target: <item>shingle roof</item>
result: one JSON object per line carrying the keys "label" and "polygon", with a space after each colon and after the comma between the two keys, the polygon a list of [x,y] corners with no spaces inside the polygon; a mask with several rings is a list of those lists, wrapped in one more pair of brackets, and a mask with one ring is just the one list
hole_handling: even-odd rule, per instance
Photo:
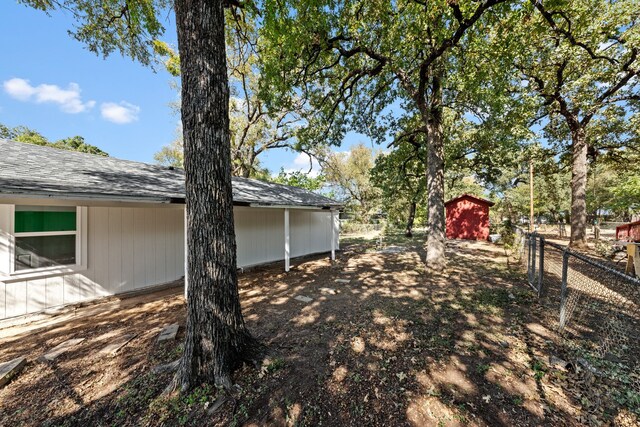
{"label": "shingle roof", "polygon": [[[0,139],[0,195],[25,195],[87,199],[171,202],[184,203],[184,170],[76,152]],[[303,189],[251,179],[233,177],[233,199],[235,204],[253,204],[283,206],[339,207],[341,203]]]}

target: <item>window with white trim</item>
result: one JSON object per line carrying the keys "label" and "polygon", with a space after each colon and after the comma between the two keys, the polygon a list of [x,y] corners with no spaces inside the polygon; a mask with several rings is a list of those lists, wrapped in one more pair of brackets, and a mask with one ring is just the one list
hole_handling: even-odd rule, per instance
{"label": "window with white trim", "polygon": [[13,225],[14,231],[13,264],[13,272],[18,273],[64,266],[74,266],[80,264],[81,253],[80,248],[80,212],[81,208],[73,206],[28,206],[16,205],[14,211]]}

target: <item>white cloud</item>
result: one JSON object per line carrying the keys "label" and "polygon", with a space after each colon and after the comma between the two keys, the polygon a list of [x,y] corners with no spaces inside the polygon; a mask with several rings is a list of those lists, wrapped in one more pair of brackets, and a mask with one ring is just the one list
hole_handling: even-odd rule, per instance
{"label": "white cloud", "polygon": [[12,97],[21,101],[32,101],[38,103],[51,103],[58,104],[63,112],[74,114],[80,113],[89,110],[95,105],[95,101],[91,101],[83,102],[80,95],[81,91],[77,83],[69,83],[68,87],[64,89],[56,85],[46,84],[41,84],[37,86],[31,85],[28,80],[17,78],[13,78],[4,82],[3,85],[5,92]]}
{"label": "white cloud", "polygon": [[35,89],[29,84],[27,80],[17,78],[13,78],[4,82],[3,86],[6,93],[7,93],[14,98],[23,101],[27,101],[35,93]]}
{"label": "white cloud", "polygon": [[137,106],[124,101],[117,103],[109,102],[101,104],[101,114],[104,119],[119,124],[126,124],[138,120],[138,115],[140,111],[140,107]]}

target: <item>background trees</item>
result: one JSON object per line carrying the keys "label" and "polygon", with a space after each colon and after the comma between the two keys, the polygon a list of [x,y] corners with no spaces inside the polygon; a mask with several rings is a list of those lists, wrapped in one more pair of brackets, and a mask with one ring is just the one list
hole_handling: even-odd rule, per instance
{"label": "background trees", "polygon": [[390,152],[377,157],[374,166],[371,170],[371,181],[379,189],[383,208],[391,224],[405,223],[405,237],[412,237],[413,228],[417,218],[422,224],[427,219],[417,213],[420,206],[424,212],[424,204],[426,193],[425,169],[426,161],[426,153],[423,145],[410,138],[405,141],[401,142]]}
{"label": "background trees", "polygon": [[612,145],[599,141],[591,130],[598,121],[603,125],[613,119],[627,121],[630,115],[637,113],[640,42],[638,34],[638,5],[636,1],[566,1],[556,2],[532,1],[510,15],[509,37],[517,37],[517,53],[512,60],[525,82],[526,88],[539,97],[539,118],[545,118],[545,135],[557,148],[559,152],[569,152],[571,157],[571,245],[581,246],[585,245],[587,218],[586,193],[589,152],[594,159],[600,152],[619,148],[625,144],[620,141]]}
{"label": "background trees", "polygon": [[86,143],[83,137],[79,136],[68,137],[52,142],[38,132],[27,127],[23,126],[10,127],[0,124],[0,138],[38,145],[50,146],[56,148],[93,154],[104,156],[108,156],[108,154],[97,147]]}
{"label": "background trees", "polygon": [[[227,71],[230,91],[229,110],[230,122],[232,175],[270,180],[270,173],[260,164],[259,156],[268,150],[286,148],[296,151],[295,134],[301,124],[301,103],[294,100],[285,108],[269,108],[260,96],[259,89],[263,80],[260,72],[261,54],[261,46],[256,27],[257,13],[253,5],[245,8],[228,8],[225,12],[226,19],[234,24],[226,27]],[[154,157],[159,163],[181,167],[183,160],[181,135],[183,130],[179,128],[176,140],[165,146]],[[161,57],[166,68],[173,76],[180,76],[180,55],[165,43],[155,41],[154,46],[155,52]],[[175,110],[180,111],[179,102]]]}
{"label": "background trees", "polygon": [[370,178],[370,172],[373,167],[377,155],[375,151],[361,143],[354,145],[348,152],[338,152],[325,149],[322,153],[316,153],[316,157],[322,166],[325,179],[328,184],[332,186],[335,197],[345,202],[348,208],[359,222],[368,223],[379,207],[378,199],[380,192],[373,184]]}
{"label": "background trees", "polygon": [[289,105],[292,93],[303,97],[313,112],[305,117],[309,125],[301,135],[306,143],[313,144],[322,139],[331,143],[339,143],[346,129],[351,128],[384,140],[385,135],[399,131],[397,119],[388,109],[401,106],[400,116],[417,118],[415,127],[408,129],[412,134],[421,133],[420,143],[426,147],[426,176],[428,217],[427,266],[438,271],[444,267],[444,109],[447,104],[453,104],[462,82],[474,74],[465,70],[467,58],[464,51],[453,49],[471,36],[473,31],[483,32],[477,26],[487,11],[505,0],[491,0],[479,3],[468,1],[457,2],[439,1],[430,2],[412,1],[391,2],[379,1],[319,2],[266,2],[264,25],[262,29],[267,57],[264,68],[265,78],[264,92],[273,105]]}

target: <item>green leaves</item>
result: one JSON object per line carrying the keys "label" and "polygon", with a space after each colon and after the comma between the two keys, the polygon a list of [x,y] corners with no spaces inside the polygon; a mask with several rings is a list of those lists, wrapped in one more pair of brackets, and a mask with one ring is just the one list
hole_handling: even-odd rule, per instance
{"label": "green leaves", "polygon": [[333,185],[337,192],[336,197],[347,202],[348,208],[356,214],[357,221],[367,224],[372,214],[376,213],[380,205],[379,201],[380,191],[371,181],[370,172],[379,153],[361,143],[351,147],[349,152],[327,151],[323,153],[315,153],[320,160],[327,183]]}
{"label": "green leaves", "polygon": [[178,53],[165,42],[158,40],[153,40],[152,42],[153,50],[156,55],[160,57],[166,69],[172,76],[177,77],[180,75],[180,59]]}
{"label": "green leaves", "polygon": [[270,178],[269,180],[276,183],[302,188],[311,191],[318,191],[322,189],[327,181],[323,174],[315,177],[300,171],[287,172],[282,168],[277,176]]}
{"label": "green leaves", "polygon": [[108,156],[108,154],[97,147],[86,143],[83,137],[77,136],[65,138],[51,143],[48,139],[38,132],[25,126],[19,126],[11,128],[0,123],[0,138],[12,140],[17,142],[21,142],[44,146],[48,146],[56,148],[93,154],[104,156]]}

